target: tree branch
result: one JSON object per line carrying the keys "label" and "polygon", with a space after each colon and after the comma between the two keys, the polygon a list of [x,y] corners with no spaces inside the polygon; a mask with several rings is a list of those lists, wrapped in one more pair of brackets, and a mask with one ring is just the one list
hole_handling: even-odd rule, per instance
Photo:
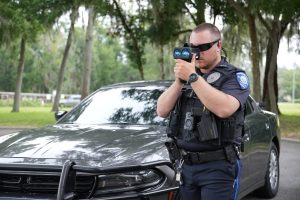
{"label": "tree branch", "polygon": [[126,31],[127,32],[132,36],[131,30],[128,25],[124,16],[122,13],[121,9],[118,4],[115,0],[113,0],[114,5],[115,3],[117,14],[118,12],[118,16],[119,16],[124,27]]}
{"label": "tree branch", "polygon": [[191,0],[188,0],[188,1],[192,6],[193,4],[194,9],[195,8],[197,7],[195,3]]}
{"label": "tree branch", "polygon": [[172,35],[177,36],[178,36],[178,35],[190,32],[192,32],[192,29],[185,29],[187,30],[182,30],[177,32]]}
{"label": "tree branch", "polygon": [[196,19],[189,9],[186,5],[185,3],[184,6],[187,11],[191,17],[195,24],[197,24],[197,20]]}
{"label": "tree branch", "polygon": [[261,11],[257,11],[257,14],[258,18],[265,27],[271,36],[272,31],[270,26],[267,22],[262,16],[260,12]]}
{"label": "tree branch", "polygon": [[233,0],[227,0],[230,5],[235,8],[235,9],[238,13],[240,16],[248,16],[249,14],[249,9],[245,7],[240,6],[238,3]]}

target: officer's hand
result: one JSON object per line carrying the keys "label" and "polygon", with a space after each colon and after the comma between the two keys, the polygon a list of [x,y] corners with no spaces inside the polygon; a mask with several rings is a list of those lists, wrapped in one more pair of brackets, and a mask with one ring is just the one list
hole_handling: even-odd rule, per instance
{"label": "officer's hand", "polygon": [[174,70],[174,72],[176,79],[179,79],[187,81],[189,78],[190,74],[195,73],[195,55],[194,53],[191,62],[188,62],[184,60],[180,59],[176,59],[176,64]]}
{"label": "officer's hand", "polygon": [[181,85],[184,83],[180,78],[176,77],[175,78],[175,82]]}

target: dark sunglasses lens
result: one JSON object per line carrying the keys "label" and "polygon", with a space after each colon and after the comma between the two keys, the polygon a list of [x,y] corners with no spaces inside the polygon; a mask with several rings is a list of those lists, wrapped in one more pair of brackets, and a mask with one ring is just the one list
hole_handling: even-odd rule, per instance
{"label": "dark sunglasses lens", "polygon": [[195,49],[195,47],[191,47],[191,52],[195,54],[200,52],[200,49],[196,47]]}
{"label": "dark sunglasses lens", "polygon": [[219,41],[220,40],[217,40],[211,43],[199,44],[201,45],[195,46],[191,46],[191,49],[192,53],[197,53],[202,51],[206,51],[210,49],[213,45]]}
{"label": "dark sunglasses lens", "polygon": [[209,49],[214,45],[210,43],[206,43],[208,44],[203,44],[198,46],[199,50],[201,51],[205,51]]}

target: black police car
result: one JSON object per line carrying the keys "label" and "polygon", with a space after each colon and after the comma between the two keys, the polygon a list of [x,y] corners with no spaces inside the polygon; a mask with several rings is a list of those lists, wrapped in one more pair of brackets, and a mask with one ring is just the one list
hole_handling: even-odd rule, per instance
{"label": "black police car", "polygon": [[[0,199],[152,199],[179,199],[177,191],[178,186],[175,180],[175,174],[166,148],[164,144],[167,139],[165,132],[167,120],[156,116],[156,101],[159,96],[171,83],[170,81],[143,81],[137,82],[117,84],[101,88],[88,97],[68,113],[64,112],[57,113],[58,122],[54,125],[43,128],[5,135],[0,138]],[[241,156],[243,165],[240,180],[240,198],[255,190],[268,197],[274,197],[278,191],[279,181],[279,163],[280,141],[278,118],[275,114],[262,110],[250,96],[247,102],[244,141],[244,151]]]}

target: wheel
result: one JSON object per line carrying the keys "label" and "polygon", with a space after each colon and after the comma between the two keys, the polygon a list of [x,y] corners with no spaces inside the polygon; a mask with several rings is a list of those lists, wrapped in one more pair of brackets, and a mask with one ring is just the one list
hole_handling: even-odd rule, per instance
{"label": "wheel", "polygon": [[268,166],[265,178],[265,185],[257,190],[256,193],[257,194],[262,197],[267,198],[272,198],[277,194],[279,186],[279,176],[280,172],[279,167],[279,156],[278,151],[275,145],[272,143],[271,149],[269,155],[269,159]]}

